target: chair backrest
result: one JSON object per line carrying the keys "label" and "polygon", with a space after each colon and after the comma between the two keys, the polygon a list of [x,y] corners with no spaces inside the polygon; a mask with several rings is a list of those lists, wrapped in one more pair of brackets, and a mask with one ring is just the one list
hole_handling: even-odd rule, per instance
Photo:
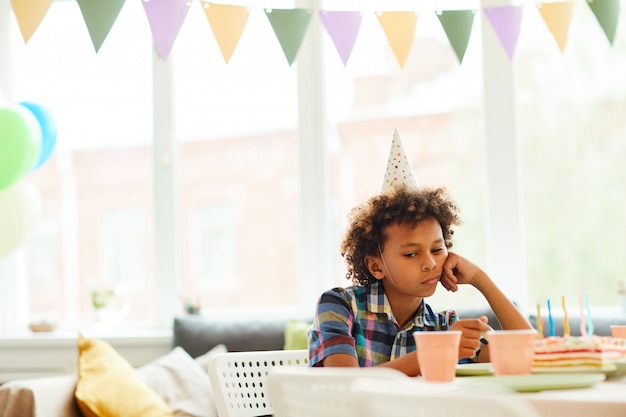
{"label": "chair backrest", "polygon": [[366,377],[374,379],[384,385],[384,380],[403,379],[410,380],[407,376],[400,372],[387,368],[308,368],[276,368],[271,371],[267,381],[268,393],[274,409],[273,417],[347,417],[358,416],[351,400],[349,390],[351,385],[356,379]]}
{"label": "chair backrest", "polygon": [[484,384],[473,388],[454,383],[428,383],[415,379],[389,381],[384,384],[371,378],[360,378],[351,385],[350,392],[355,405],[355,416],[368,417],[402,416],[409,417],[539,417],[538,411],[520,394],[496,385]]}
{"label": "chair backrest", "polygon": [[222,353],[215,356],[208,365],[209,376],[214,394],[217,411],[220,417],[249,417],[264,416],[273,414],[272,405],[267,395],[266,381],[269,371],[276,367],[308,367],[308,350],[280,350],[264,351],[230,352]]}

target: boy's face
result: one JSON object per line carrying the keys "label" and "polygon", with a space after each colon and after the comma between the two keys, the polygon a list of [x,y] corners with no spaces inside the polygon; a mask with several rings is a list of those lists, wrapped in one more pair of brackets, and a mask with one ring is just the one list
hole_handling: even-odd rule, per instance
{"label": "boy's face", "polygon": [[441,276],[443,265],[448,255],[448,251],[444,241],[441,227],[436,219],[428,219],[420,222],[414,228],[406,224],[388,226],[384,231],[386,237],[381,260],[384,283],[386,294],[399,293],[405,296],[420,297],[431,296],[435,291]]}

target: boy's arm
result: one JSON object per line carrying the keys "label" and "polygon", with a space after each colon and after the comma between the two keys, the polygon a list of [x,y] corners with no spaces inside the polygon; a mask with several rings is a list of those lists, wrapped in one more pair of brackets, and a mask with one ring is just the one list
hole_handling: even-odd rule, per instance
{"label": "boy's arm", "polygon": [[485,272],[480,269],[474,282],[474,287],[481,292],[489,304],[494,313],[498,319],[502,328],[507,330],[516,329],[532,329],[532,326],[519,310],[505,295],[495,284]]}
{"label": "boy's arm", "polygon": [[532,329],[531,325],[518,309],[495,284],[489,276],[481,269],[470,261],[450,251],[444,265],[441,280],[442,285],[450,291],[458,291],[458,284],[470,284],[483,294],[499,321],[503,329]]}
{"label": "boy's arm", "polygon": [[[417,353],[413,351],[401,357],[378,365],[377,366],[382,367],[391,368],[402,372],[409,376],[416,376],[420,374],[420,370],[417,358]],[[333,354],[326,357],[323,361],[323,367],[358,367],[359,365],[357,360],[354,356],[346,354]]]}

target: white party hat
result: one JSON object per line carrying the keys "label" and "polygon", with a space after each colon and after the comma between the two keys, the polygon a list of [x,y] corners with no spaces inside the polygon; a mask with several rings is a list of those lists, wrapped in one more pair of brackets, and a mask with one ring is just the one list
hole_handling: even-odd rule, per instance
{"label": "white party hat", "polygon": [[385,192],[390,188],[399,185],[404,185],[410,188],[419,189],[420,187],[413,168],[409,162],[398,132],[396,127],[394,132],[387,165],[382,191]]}

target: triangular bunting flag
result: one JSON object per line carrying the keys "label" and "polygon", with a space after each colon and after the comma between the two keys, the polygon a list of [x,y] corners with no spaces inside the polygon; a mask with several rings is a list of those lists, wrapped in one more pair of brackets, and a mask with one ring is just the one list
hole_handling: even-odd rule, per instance
{"label": "triangular bunting flag", "polygon": [[570,24],[573,12],[573,1],[569,0],[564,2],[544,3],[538,3],[537,7],[543,19],[558,45],[562,53],[566,44]]}
{"label": "triangular bunting flag", "polygon": [[93,44],[96,52],[98,52],[101,46],[108,35],[111,28],[118,16],[121,9],[126,0],[109,0],[105,1],[99,0],[77,0],[79,6],[90,35]]}
{"label": "triangular bunting flag", "polygon": [[191,4],[190,0],[141,0],[151,29],[154,44],[161,59],[165,61],[168,57],[174,42],[183,23],[186,17]]}
{"label": "triangular bunting flag", "polygon": [[405,62],[413,42],[418,17],[417,13],[409,11],[406,12],[400,11],[382,12],[376,16],[387,38],[391,48],[401,68],[404,67]]}
{"label": "triangular bunting flag", "polygon": [[11,0],[11,4],[24,40],[26,44],[30,39],[47,13],[51,5],[54,0]]}
{"label": "triangular bunting flag", "polygon": [[274,9],[270,10],[265,10],[266,15],[271,25],[288,61],[289,65],[293,63],[301,45],[309,23],[312,14],[310,10],[304,9]]}
{"label": "triangular bunting flag", "polygon": [[509,58],[512,59],[516,46],[519,35],[523,11],[523,6],[501,6],[497,7],[485,7],[484,12],[501,42]]}
{"label": "triangular bunting flag", "polygon": [[586,0],[598,21],[611,45],[612,45],[615,37],[618,20],[620,13],[620,0]]}
{"label": "triangular bunting flag", "polygon": [[448,10],[437,13],[440,22],[455,52],[460,63],[462,63],[468,44],[473,25],[475,12],[474,10]]}
{"label": "triangular bunting flag", "polygon": [[360,29],[362,20],[362,13],[358,11],[319,11],[320,18],[332,40],[345,66],[350,56]]}
{"label": "triangular bunting flag", "polygon": [[239,42],[248,20],[250,10],[247,7],[221,4],[203,3],[204,12],[217,42],[226,63],[228,63],[235,49]]}

